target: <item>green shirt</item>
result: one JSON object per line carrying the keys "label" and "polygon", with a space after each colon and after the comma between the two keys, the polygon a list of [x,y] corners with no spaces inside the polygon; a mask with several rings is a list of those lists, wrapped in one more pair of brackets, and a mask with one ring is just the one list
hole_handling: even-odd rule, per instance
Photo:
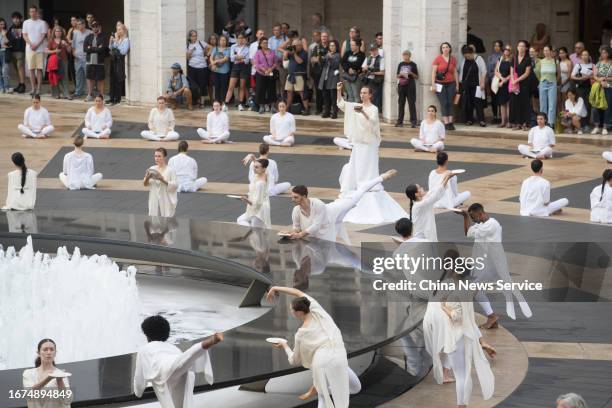
{"label": "green shirt", "polygon": [[545,59],[539,59],[536,64],[536,75],[540,81],[547,81],[551,83],[557,83],[557,62],[553,59],[549,59],[543,58]]}

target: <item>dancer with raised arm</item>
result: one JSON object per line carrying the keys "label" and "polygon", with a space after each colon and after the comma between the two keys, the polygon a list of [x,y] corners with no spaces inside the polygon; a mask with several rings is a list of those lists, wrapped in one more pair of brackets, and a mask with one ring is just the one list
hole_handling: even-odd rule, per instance
{"label": "dancer with raised arm", "polygon": [[276,161],[269,158],[269,146],[266,142],[259,145],[259,157],[257,157],[253,154],[248,154],[242,161],[243,164],[249,166],[249,182],[253,181],[255,177],[254,164],[258,159],[268,159],[268,165],[267,170],[268,178],[268,188],[270,197],[285,193],[287,191],[291,188],[291,184],[288,182],[278,182],[279,176],[278,167]]}
{"label": "dancer with raised arm", "polygon": [[27,108],[24,113],[24,119],[23,124],[18,124],[18,129],[24,138],[45,138],[53,133],[54,128],[51,122],[49,113],[46,108],[41,106],[41,99],[39,94],[34,94],[32,97],[32,106]]}
{"label": "dancer with raised arm", "polygon": [[168,162],[168,166],[172,168],[176,175],[178,188],[178,192],[195,192],[202,188],[208,181],[206,177],[202,177],[198,178],[198,165],[195,159],[187,154],[188,148],[188,142],[183,140],[178,143],[178,154],[172,157]]}
{"label": "dancer with raised arm", "polygon": [[85,127],[81,130],[84,137],[89,137],[101,139],[110,139],[112,123],[112,116],[110,110],[104,106],[103,95],[97,94],[94,99],[94,106],[88,109],[85,118]]}
{"label": "dancer with raised arm", "polygon": [[246,211],[237,220],[238,225],[249,226],[255,228],[271,228],[270,204],[269,197],[268,176],[266,170],[270,161],[266,159],[258,159],[253,164],[254,177],[249,186],[249,191],[248,195],[241,196],[241,200],[247,204]]}
{"label": "dancer with raised arm", "polygon": [[74,150],[64,156],[63,165],[63,170],[59,175],[59,179],[66,188],[71,190],[88,189],[94,189],[97,184],[102,180],[103,176],[101,173],[94,173],[94,164],[92,154],[83,151],[84,137],[78,136],[73,139]]}

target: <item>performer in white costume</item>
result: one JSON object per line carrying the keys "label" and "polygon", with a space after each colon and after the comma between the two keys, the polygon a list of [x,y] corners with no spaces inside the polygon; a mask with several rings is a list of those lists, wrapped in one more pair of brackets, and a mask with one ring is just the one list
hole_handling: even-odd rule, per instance
{"label": "performer in white costume", "polygon": [[226,112],[221,111],[221,105],[219,101],[213,101],[213,110],[207,116],[206,129],[200,128],[197,129],[197,134],[203,139],[202,142],[211,144],[220,143],[224,143],[228,141],[230,136],[229,125],[229,118]]}
{"label": "performer in white costume", "polygon": [[436,118],[437,112],[437,107],[431,104],[427,109],[427,117],[420,123],[419,138],[411,138],[411,143],[417,152],[429,152],[434,153],[442,151],[444,149],[445,129],[444,124]]}
{"label": "performer in white costume", "polygon": [[[379,160],[378,151],[381,139],[380,132],[378,108],[372,103],[372,90],[368,87],[363,87],[360,92],[362,103],[346,102],[342,96],[343,85],[339,82],[337,102],[338,106],[344,113],[344,132],[351,139],[353,146],[349,162],[343,167],[340,177],[341,192],[339,198],[349,198],[354,194],[365,184],[379,177]],[[381,183],[371,188],[345,216],[343,221],[359,224],[377,224],[387,222],[395,222],[397,219],[408,216],[403,209],[384,189]]]}
{"label": "performer in white costume", "polygon": [[[450,209],[455,208],[461,205],[469,199],[471,195],[470,191],[466,191],[459,193],[457,185],[457,177],[452,177],[446,187],[444,195],[439,201],[434,204],[434,208],[443,208]],[[428,188],[430,191],[442,182],[443,177],[448,170],[447,166],[448,164],[448,156],[446,152],[441,152],[436,155],[437,168],[431,171],[429,175]]]}
{"label": "performer in white costume", "polygon": [[166,107],[166,102],[165,97],[161,96],[157,98],[157,107],[151,110],[148,120],[148,126],[149,130],[145,130],[141,132],[141,136],[145,139],[155,141],[173,141],[179,139],[179,134],[174,130],[175,124],[175,118],[171,109]]}
{"label": "performer in white costume", "polygon": [[398,243],[429,242],[427,239],[425,239],[423,234],[413,234],[413,225],[412,221],[408,218],[402,218],[397,220],[395,224],[395,230],[400,237],[399,239],[393,237]]}
{"label": "performer in white costume", "polygon": [[268,292],[267,299],[272,302],[277,294],[282,293],[296,297],[292,302],[292,314],[303,323],[295,335],[293,351],[285,341],[274,345],[278,348],[283,348],[287,354],[289,363],[293,365],[301,365],[312,370],[313,383],[318,395],[318,408],[347,408],[349,404],[349,394],[357,392],[362,388],[358,378],[348,366],[347,355],[341,333],[331,317],[316,300],[298,289],[274,286]]}
{"label": "performer in white costume", "polygon": [[32,98],[32,106],[26,109],[24,113],[24,119],[23,124],[18,124],[18,129],[24,138],[45,138],[53,133],[54,128],[51,123],[50,116],[46,108],[41,106],[41,100],[39,94],[34,94]]}
{"label": "performer in white costume", "polygon": [[612,223],[612,169],[607,169],[603,172],[602,179],[602,184],[594,187],[590,195],[591,212],[590,221],[592,222],[607,223]]}
{"label": "performer in white costume", "polygon": [[602,154],[602,156],[607,162],[612,163],[612,151],[604,151]]}
{"label": "performer in white costume", "polygon": [[10,157],[16,169],[8,173],[8,186],[6,202],[2,210],[33,210],[36,199],[37,177],[37,172],[27,168],[24,157],[20,152],[16,152]]}
{"label": "performer in white costume", "polygon": [[255,177],[254,168],[254,164],[257,159],[268,159],[268,165],[267,170],[268,178],[268,183],[269,195],[270,197],[285,193],[287,191],[291,188],[291,184],[287,182],[278,183],[279,175],[278,167],[276,161],[269,158],[269,146],[266,142],[259,145],[259,157],[257,157],[253,154],[248,154],[242,161],[245,166],[249,165],[249,182],[252,182]]}
{"label": "performer in white costume", "polygon": [[249,191],[248,196],[242,196],[241,200],[247,204],[246,211],[237,220],[238,225],[248,226],[256,228],[271,228],[270,204],[269,200],[268,183],[268,176],[266,170],[269,163],[268,159],[260,159],[255,161],[253,169],[255,176],[249,185]]}
{"label": "performer in white costume", "polygon": [[518,144],[518,150],[523,156],[540,159],[545,159],[552,158],[553,154],[553,148],[556,143],[555,135],[553,129],[546,125],[547,117],[545,113],[539,112],[537,115],[537,126],[531,128],[528,134],[528,144]]}
{"label": "performer in white costume", "polygon": [[287,105],[285,101],[280,101],[278,104],[278,112],[273,115],[270,119],[270,135],[263,136],[263,141],[268,144],[272,145],[288,147],[292,146],[295,142],[296,125],[294,116],[291,113],[287,112]]}
{"label": "performer in white costume", "polygon": [[547,216],[559,214],[569,203],[567,199],[562,198],[550,203],[550,182],[542,177],[543,171],[543,161],[536,159],[531,162],[531,168],[534,175],[524,180],[521,187],[520,198],[520,216]]}
{"label": "performer in white costume", "polygon": [[178,145],[178,154],[172,157],[168,162],[168,166],[173,169],[176,175],[178,192],[195,192],[203,187],[207,182],[207,177],[202,177],[198,178],[198,165],[195,159],[187,155],[187,152],[189,147],[187,141],[180,141]]}
{"label": "performer in white costume", "polygon": [[85,118],[85,126],[82,130],[82,134],[86,137],[89,137],[102,139],[106,139],[110,138],[112,124],[113,122],[110,110],[104,106],[103,95],[97,94],[94,100],[94,106],[88,109]]}
{"label": "performer in white costume", "polygon": [[143,394],[147,386],[151,385],[162,408],[194,408],[193,393],[196,373],[203,373],[207,384],[213,384],[213,374],[210,356],[208,350],[225,339],[222,333],[216,333],[201,342],[196,343],[184,352],[174,345],[167,342],[170,332],[170,326],[167,320],[158,314],[145,319],[140,327],[147,338],[148,343],[139,349],[136,359],[133,387],[135,395],[140,398]]}
{"label": "performer in white costume", "polygon": [[143,182],[144,186],[149,188],[149,197],[148,202],[149,216],[173,217],[175,213],[178,200],[176,175],[173,169],[166,164],[167,151],[163,148],[156,148],[154,155],[155,165],[150,167],[146,172]]}
{"label": "performer in white costume", "polygon": [[82,147],[85,139],[81,136],[78,136],[73,139],[74,150],[64,156],[63,165],[63,170],[59,175],[59,179],[65,187],[71,190],[88,189],[94,189],[97,184],[102,180],[103,176],[101,173],[94,173],[94,164],[92,155],[83,151]]}

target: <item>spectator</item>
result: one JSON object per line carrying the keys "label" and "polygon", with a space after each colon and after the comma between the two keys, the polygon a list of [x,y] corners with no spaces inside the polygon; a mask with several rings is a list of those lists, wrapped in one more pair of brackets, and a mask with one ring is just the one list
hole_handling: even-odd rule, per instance
{"label": "spectator", "polygon": [[[73,34],[77,29],[78,17],[73,15],[70,19],[70,27],[66,35],[68,43],[72,45],[73,39]],[[74,81],[75,77],[75,73],[74,58],[72,51],[68,56],[68,77],[70,81]]]}
{"label": "spectator", "polygon": [[511,92],[510,99],[510,123],[514,125],[513,130],[529,130],[531,108],[529,100],[530,98],[530,82],[528,79],[532,70],[531,59],[527,53],[527,42],[523,40],[518,42],[517,51],[512,61],[511,68],[509,85],[512,89],[508,88]]}
{"label": "spectator", "polygon": [[197,100],[198,106],[201,109],[204,105],[204,98],[207,94],[210,71],[208,65],[206,56],[208,52],[209,45],[201,42],[198,38],[198,34],[196,30],[190,30],[188,35],[187,48],[187,76],[191,81],[190,86],[192,89],[199,88],[199,100]]}
{"label": "spectator", "polygon": [[582,53],[585,49],[585,45],[584,42],[580,41],[575,43],[574,49],[574,53],[570,55],[570,59],[574,65],[581,63],[581,57]]}
{"label": "spectator", "polygon": [[351,41],[359,40],[359,51],[365,54],[365,45],[361,39],[360,30],[358,27],[354,26],[349,29],[349,38],[343,41],[340,54],[343,56],[350,50],[351,46]]}
{"label": "spectator", "polygon": [[222,35],[218,39],[218,45],[212,49],[210,57],[210,64],[211,70],[214,74],[214,100],[223,100],[227,93],[230,71],[230,50],[228,47],[228,38]]}
{"label": "spectator", "polygon": [[[71,47],[64,35],[64,28],[57,26],[52,30],[52,36],[48,42],[48,46],[44,53],[49,55],[47,66],[48,76],[52,89],[52,93],[56,99],[65,98],[72,99],[69,93],[68,86],[68,56],[71,52]],[[55,67],[55,72],[53,72],[53,67]]]}
{"label": "spectator", "polygon": [[88,83],[88,94],[86,101],[93,101],[94,86],[99,94],[104,95],[105,75],[105,66],[104,62],[108,49],[109,39],[102,32],[102,27],[97,21],[93,21],[91,25],[93,29],[92,33],[88,35],[84,42],[83,47],[87,57],[86,72],[86,76]]}
{"label": "spectator", "polygon": [[566,47],[560,47],[558,50],[558,63],[560,71],[560,80],[559,87],[561,95],[561,101],[566,100],[566,93],[571,85],[571,73],[573,68],[573,64],[569,57],[568,51]]}
{"label": "spectator", "polygon": [[535,47],[529,47],[529,55],[531,62],[531,71],[529,77],[528,77],[530,93],[530,101],[532,105],[532,112],[534,113],[539,112],[539,80],[536,74],[535,70],[536,64],[540,57]]}
{"label": "spectator", "polygon": [[304,92],[305,88],[308,58],[308,54],[303,48],[302,40],[294,39],[291,45],[286,48],[283,58],[283,64],[287,67],[288,73],[287,80],[285,84],[285,89],[287,92],[287,104],[290,110],[294,97],[294,93],[297,92],[301,97],[304,108],[303,115],[309,115],[309,105]]}
{"label": "spectator", "polygon": [[543,57],[543,49],[546,45],[550,46],[552,42],[550,36],[547,32],[547,28],[545,24],[541,23],[538,23],[535,28],[535,32],[531,38],[530,45],[534,47],[539,57]]}
{"label": "spectator", "polygon": [[275,83],[278,75],[277,64],[277,60],[275,51],[271,50],[268,45],[268,40],[266,36],[259,38],[259,48],[254,57],[253,66],[256,71],[256,102],[259,107],[260,115],[266,111],[271,111],[274,103],[276,94]]}
{"label": "spectator", "polygon": [[285,22],[284,21],[281,25],[281,32],[284,37],[287,38],[289,37],[290,27],[289,23]]}
{"label": "spectator", "polygon": [[508,83],[511,77],[511,68],[513,59],[512,52],[512,48],[510,45],[506,45],[502,55],[497,64],[495,70],[495,76],[499,78],[499,88],[496,97],[497,103],[500,107],[501,119],[500,128],[506,127],[511,128],[511,125],[509,121],[509,110],[510,94],[508,88]]}
{"label": "spectator", "polygon": [[595,81],[599,83],[603,90],[607,104],[607,108],[605,110],[601,109],[595,109],[594,119],[595,123],[595,127],[591,133],[592,134],[598,134],[600,127],[602,135],[608,135],[608,128],[612,128],[612,60],[610,55],[612,51],[611,47],[606,46],[601,48],[599,60],[595,66],[594,75]]}
{"label": "spectator", "polygon": [[10,51],[10,40],[6,22],[3,18],[0,18],[0,92],[5,93],[7,92],[10,86],[9,81],[9,73]]}
{"label": "spectator", "polygon": [[114,105],[120,103],[125,91],[125,81],[126,77],[125,64],[125,58],[129,51],[130,45],[127,28],[122,22],[117,22],[116,27],[116,33],[110,36],[109,47],[109,52],[111,57],[110,78],[110,97],[107,103]]}
{"label": "spectator", "polygon": [[88,29],[93,30],[93,26],[92,25],[95,20],[93,13],[87,13],[85,18],[86,24]]}
{"label": "spectator", "polygon": [[210,73],[209,78],[208,86],[207,87],[207,91],[211,105],[213,101],[217,98],[213,93],[214,89],[214,80],[215,74],[211,65],[211,56],[214,48],[218,46],[219,40],[219,36],[213,32],[208,38],[207,43],[209,47],[208,48],[206,56],[207,61]]}
{"label": "spectator", "polygon": [[477,36],[471,33],[471,26],[467,25],[467,45],[473,45],[477,54],[482,54],[486,53],[486,51],[483,40]]}
{"label": "spectator", "polygon": [[255,55],[259,49],[260,45],[259,40],[266,35],[263,29],[258,29],[255,35],[256,39],[249,46],[249,59],[251,68],[249,81],[248,85],[249,91],[249,105],[253,111],[259,111],[259,108],[255,94],[256,94],[256,70],[254,60]]}
{"label": "spectator", "polygon": [[193,110],[192,101],[192,92],[190,88],[190,84],[187,78],[184,74],[181,65],[178,63],[173,63],[170,68],[172,69],[172,74],[168,81],[165,100],[171,109],[176,109],[177,105],[186,103],[188,109]]}
{"label": "spectator", "polygon": [[411,61],[411,53],[409,50],[405,50],[402,54],[402,60],[398,65],[396,75],[398,82],[398,117],[395,127],[403,127],[406,101],[408,102],[410,117],[411,128],[416,128],[417,123],[416,102],[416,82],[418,79],[418,69],[416,64]]}
{"label": "spectator", "polygon": [[384,81],[384,75],[385,71],[384,62],[384,58],[379,55],[379,49],[376,43],[372,43],[369,48],[370,50],[370,55],[363,61],[362,68],[364,75],[364,84],[369,86],[373,95],[373,102],[377,107],[379,112],[382,113],[382,89]]}
{"label": "spectator", "polygon": [[326,38],[325,45],[323,44],[322,33],[315,29],[312,34],[312,42],[308,48],[308,79],[312,84],[313,93],[315,98],[316,108],[315,115],[322,115],[323,105],[323,96],[321,91],[318,86],[322,72],[322,58],[327,54],[328,34],[324,33]]}
{"label": "spectator", "polygon": [[21,93],[25,93],[26,88],[25,83],[25,57],[26,43],[22,33],[23,17],[19,12],[14,12],[12,15],[12,24],[9,30],[11,61],[14,69],[18,76],[18,86],[14,88],[14,92]]}
{"label": "spectator", "polygon": [[283,90],[283,86],[287,75],[286,70],[282,65],[283,52],[279,47],[287,41],[287,37],[282,33],[281,28],[281,24],[278,23],[273,26],[272,31],[272,36],[268,39],[269,48],[276,52],[277,61],[279,61],[278,72],[279,72],[278,79],[276,82],[276,92],[278,97],[282,96]]}
{"label": "spectator", "polygon": [[339,80],[340,58],[338,41],[332,39],[329,43],[326,55],[322,59],[322,71],[318,86],[323,96],[323,112],[322,117],[336,119],[338,114],[337,99],[337,85]]}
{"label": "spectator", "polygon": [[583,134],[582,127],[582,121],[587,115],[585,104],[583,99],[577,96],[575,89],[570,88],[567,93],[567,97],[565,101],[565,109],[562,113],[561,123],[566,130],[566,133],[573,133],[574,128],[580,136]]}
{"label": "spectator", "polygon": [[346,100],[349,102],[360,102],[360,92],[362,85],[359,74],[365,58],[365,54],[361,51],[362,43],[360,39],[350,40],[350,49],[345,53],[343,55],[341,62],[344,71],[342,77],[344,85],[347,95]]}
{"label": "spectator", "polygon": [[375,42],[378,48],[378,54],[382,57],[380,58],[384,58],[383,41],[383,36],[382,32],[379,32],[375,34]]}
{"label": "spectator", "polygon": [[469,126],[473,124],[473,117],[474,109],[476,110],[477,118],[481,127],[485,127],[484,114],[484,109],[483,105],[485,96],[486,65],[482,57],[475,53],[475,47],[472,45],[464,45],[462,48],[463,59],[459,66],[459,77],[461,78],[460,89],[462,97],[462,106],[465,123]]}
{"label": "spectator", "polygon": [[535,71],[539,81],[539,100],[540,102],[539,111],[547,113],[550,126],[554,129],[557,105],[557,84],[560,78],[560,68],[556,61],[552,56],[551,47],[545,44],[543,51],[544,58],[538,60],[536,64]]}
{"label": "spectator", "polygon": [[491,82],[495,76],[495,71],[499,61],[502,57],[502,51],[504,46],[502,40],[498,40],[493,43],[493,50],[489,56],[487,62],[487,76],[485,85],[487,93],[491,98],[491,105],[493,117],[493,123],[500,123],[499,116],[499,105],[497,99],[497,93],[491,91]]}
{"label": "spectator", "polygon": [[86,54],[84,46],[85,40],[92,32],[88,29],[85,28],[85,22],[83,19],[79,19],[77,23],[77,30],[73,32],[72,47],[75,64],[75,91],[72,97],[81,97],[84,92],[86,73]]}
{"label": "spectator", "polygon": [[573,393],[564,394],[559,396],[556,401],[556,408],[589,408],[586,402],[580,395]]}
{"label": "spectator", "polygon": [[238,36],[237,44],[231,45],[230,55],[230,59],[233,64],[231,71],[229,84],[227,93],[225,97],[225,103],[223,107],[223,111],[227,111],[227,106],[233,97],[234,89],[239,82],[239,96],[238,111],[244,111],[244,105],[246,102],[246,82],[249,78],[250,73],[249,56],[249,48],[246,42],[246,36],[241,33]]}
{"label": "spectator", "polygon": [[458,93],[459,83],[458,77],[456,72],[457,68],[457,60],[452,54],[452,48],[449,42],[445,42],[441,44],[439,49],[440,53],[434,60],[432,66],[432,82],[431,91],[436,93],[441,107],[442,117],[446,130],[455,130],[452,113],[454,96]]}
{"label": "spectator", "polygon": [[593,79],[594,71],[594,65],[591,60],[588,50],[582,50],[579,61],[573,66],[571,77],[576,93],[577,97],[583,99],[587,113],[587,123],[589,118],[591,118],[591,106],[589,102],[589,98],[591,87],[591,80]]}
{"label": "spectator", "polygon": [[323,23],[323,18],[321,14],[317,12],[312,15],[311,19],[313,28],[313,31],[317,31],[321,33],[326,33],[329,35],[330,31],[328,27],[326,27]]}
{"label": "spectator", "polygon": [[40,94],[44,64],[44,51],[46,48],[46,42],[48,30],[48,26],[46,22],[40,18],[37,6],[30,6],[29,11],[30,18],[23,23],[23,28],[22,32],[26,43],[26,59],[30,72],[30,81],[32,89],[31,95]]}

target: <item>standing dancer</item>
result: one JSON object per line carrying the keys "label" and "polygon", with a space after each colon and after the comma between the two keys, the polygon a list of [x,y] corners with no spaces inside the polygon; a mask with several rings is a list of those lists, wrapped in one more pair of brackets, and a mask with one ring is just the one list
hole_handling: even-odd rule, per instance
{"label": "standing dancer", "polygon": [[248,226],[256,228],[271,228],[270,205],[268,187],[268,176],[266,170],[270,161],[266,159],[258,159],[254,164],[253,168],[255,176],[249,185],[249,191],[248,196],[242,196],[241,200],[247,204],[246,211],[237,220],[238,225]]}
{"label": "standing dancer", "polygon": [[268,178],[268,189],[270,197],[285,193],[287,191],[291,188],[291,184],[288,182],[284,182],[278,183],[279,175],[277,162],[269,158],[269,145],[263,142],[259,147],[259,156],[257,159],[254,154],[248,154],[242,161],[245,166],[249,164],[249,182],[253,181],[255,177],[254,164],[258,159],[268,159],[268,165],[267,170]]}
{"label": "standing dancer", "polygon": [[147,169],[143,183],[145,187],[149,187],[149,198],[148,202],[149,216],[173,217],[175,213],[178,199],[177,194],[177,189],[176,174],[173,169],[166,164],[167,150],[161,147],[156,149],[154,155],[155,165]]}

